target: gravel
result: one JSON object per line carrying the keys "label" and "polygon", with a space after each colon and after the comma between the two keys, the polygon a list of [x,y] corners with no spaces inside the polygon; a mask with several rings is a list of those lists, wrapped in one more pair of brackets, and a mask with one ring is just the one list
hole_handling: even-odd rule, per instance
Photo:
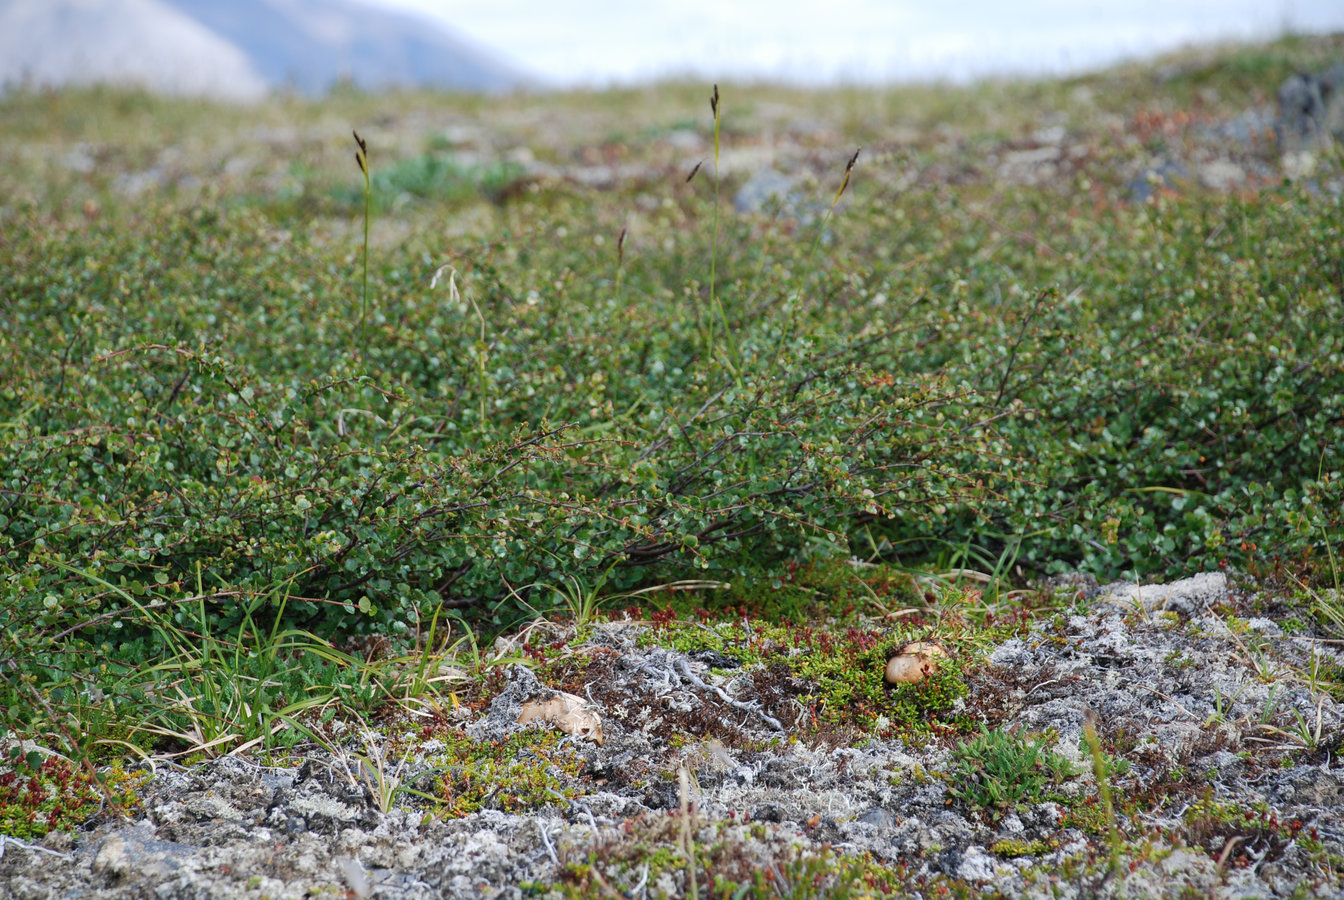
{"label": "gravel", "polygon": [[[1313,660],[1332,667],[1344,662],[1333,644],[1296,635],[1258,611],[1273,607],[1272,599],[1230,587],[1223,574],[1207,574],[1165,585],[1056,583],[1065,610],[995,647],[973,667],[963,713],[1014,733],[1037,736],[1077,768],[1055,795],[994,817],[948,794],[956,740],[862,739],[840,746],[799,725],[807,711],[761,692],[749,666],[723,668],[723,654],[687,654],[638,640],[652,625],[621,622],[600,625],[571,652],[592,659],[585,693],[602,719],[603,745],[570,735],[555,746],[578,764],[545,768],[560,789],[552,800],[522,811],[484,808],[459,818],[436,817],[426,800],[405,791],[383,813],[358,768],[398,733],[353,735],[337,753],[311,748],[279,767],[228,756],[186,770],[157,763],[135,820],[96,820],[77,833],[52,833],[36,845],[9,839],[0,858],[0,893],[17,898],[504,897],[557,893],[562,885],[586,895],[683,896],[688,892],[685,865],[668,848],[700,847],[702,864],[749,882],[752,871],[784,873],[812,853],[899,874],[904,892],[931,895],[953,886],[1020,897],[1165,896],[1235,897],[1344,896],[1344,773],[1337,756],[1344,707],[1304,675]],[[532,669],[508,666],[479,704],[461,706],[450,723],[484,746],[546,723],[516,724],[522,703],[550,693]],[[1065,809],[1095,807],[1099,791],[1083,736],[1090,721],[1128,768],[1110,779],[1139,811],[1118,821],[1121,878],[1112,871],[1106,827],[1082,831]],[[400,773],[407,786],[434,791],[437,743],[411,743]]]}

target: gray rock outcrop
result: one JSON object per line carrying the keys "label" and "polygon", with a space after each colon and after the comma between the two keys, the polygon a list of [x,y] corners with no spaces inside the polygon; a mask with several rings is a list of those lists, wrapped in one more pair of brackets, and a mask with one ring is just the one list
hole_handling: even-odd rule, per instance
{"label": "gray rock outcrop", "polygon": [[1275,131],[1281,153],[1291,153],[1328,146],[1335,140],[1344,140],[1344,63],[1337,63],[1318,74],[1298,73],[1285,80],[1277,91],[1278,115],[1275,124]]}

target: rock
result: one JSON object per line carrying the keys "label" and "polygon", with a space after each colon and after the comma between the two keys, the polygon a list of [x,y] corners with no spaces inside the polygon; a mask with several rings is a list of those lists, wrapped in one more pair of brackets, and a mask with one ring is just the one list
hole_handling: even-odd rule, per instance
{"label": "rock", "polygon": [[1276,119],[1272,108],[1266,105],[1249,108],[1229,119],[1197,126],[1198,135],[1211,145],[1221,145],[1228,149],[1245,149],[1253,152],[1268,144],[1273,139]]}
{"label": "rock", "polygon": [[1204,573],[1167,585],[1149,585],[1141,586],[1125,582],[1114,583],[1100,588],[1100,601],[1112,604],[1121,609],[1140,609],[1145,612],[1167,610],[1188,617],[1205,610],[1215,603],[1226,598],[1228,589],[1226,576],[1221,573]]}
{"label": "rock", "polygon": [[1182,163],[1168,160],[1147,167],[1135,178],[1130,183],[1128,188],[1130,196],[1136,201],[1141,202],[1145,201],[1158,192],[1164,190],[1178,190],[1190,177],[1189,169]]}
{"label": "rock", "polygon": [[1197,166],[1197,178],[1201,185],[1211,190],[1226,191],[1237,187],[1245,183],[1247,173],[1239,166],[1227,159],[1215,159]]}
{"label": "rock", "polygon": [[976,884],[981,884],[995,880],[999,864],[996,859],[982,850],[978,847],[972,846],[963,854],[960,862],[956,869],[957,877]]}
{"label": "rock", "polygon": [[1301,73],[1288,77],[1277,90],[1278,114],[1275,125],[1280,151],[1285,153],[1301,149],[1306,146],[1319,144],[1325,134],[1322,128],[1325,104],[1319,79],[1312,75]]}
{"label": "rock", "polygon": [[1317,154],[1310,150],[1297,150],[1284,153],[1281,159],[1281,165],[1284,177],[1294,181],[1307,178],[1314,174],[1317,167]]}
{"label": "rock", "polygon": [[1330,146],[1333,140],[1344,139],[1344,63],[1338,63],[1324,70],[1321,74],[1299,73],[1288,78],[1280,86],[1277,92],[1278,116],[1275,122],[1275,131],[1281,155]]}
{"label": "rock", "polygon": [[666,133],[663,137],[663,141],[670,147],[682,153],[693,153],[703,150],[706,145],[705,137],[698,131],[688,128],[676,128]]}
{"label": "rock", "polygon": [[1058,163],[1063,154],[1059,144],[1052,143],[1043,146],[1006,152],[997,170],[998,175],[1002,180],[1012,183],[1030,185],[1042,184],[1055,178],[1059,171]]}
{"label": "rock", "polygon": [[132,878],[157,882],[177,873],[184,861],[194,854],[195,848],[177,842],[155,839],[155,829],[146,821],[133,826],[121,828],[111,833],[99,843],[91,865],[91,871],[113,883]]}
{"label": "rock", "polygon": [[888,811],[880,807],[872,807],[859,815],[856,820],[861,823],[883,829],[890,828],[895,825],[895,819]]}
{"label": "rock", "polygon": [[801,202],[801,198],[795,188],[795,179],[773,169],[764,169],[753,174],[739,189],[734,197],[734,206],[737,212],[744,214],[756,214],[767,212],[771,204],[778,204],[779,208],[785,210],[792,210],[791,215],[796,214],[796,208]]}
{"label": "rock", "polygon": [[1031,665],[1033,661],[1033,657],[1029,648],[1024,641],[1015,638],[1009,640],[994,650],[989,656],[989,661],[996,666],[1008,666],[1021,667]]}

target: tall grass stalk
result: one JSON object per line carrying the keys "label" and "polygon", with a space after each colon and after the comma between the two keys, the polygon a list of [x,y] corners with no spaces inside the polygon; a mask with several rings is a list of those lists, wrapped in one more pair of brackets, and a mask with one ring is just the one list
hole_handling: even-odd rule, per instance
{"label": "tall grass stalk", "polygon": [[1121,858],[1122,842],[1118,827],[1111,789],[1109,767],[1094,722],[1095,716],[1089,714],[1088,720],[1084,723],[1083,736],[1092,759],[1094,776],[1097,783],[1107,825],[1107,839],[1109,851],[1109,864],[1112,875],[1120,879],[1120,895],[1124,896],[1124,869]]}
{"label": "tall grass stalk", "polygon": [[1344,637],[1344,584],[1341,583],[1340,570],[1328,533],[1321,527],[1322,540],[1330,567],[1332,588],[1323,587],[1318,591],[1306,580],[1294,575],[1290,576],[1299,589],[1312,600],[1311,611],[1321,626],[1335,637]]}
{"label": "tall grass stalk", "polygon": [[722,301],[717,292],[717,251],[719,242],[721,181],[720,166],[721,128],[721,109],[719,88],[715,83],[710,101],[713,120],[714,198],[712,213],[712,235],[710,281],[709,285],[710,303],[708,326],[708,352],[711,357],[715,357],[715,315],[722,326],[724,340],[727,345],[727,354],[722,361],[725,367],[740,382],[740,376],[736,350]]}
{"label": "tall grass stalk", "polygon": [[364,208],[362,270],[362,293],[359,336],[360,340],[360,355],[362,360],[366,351],[367,343],[366,328],[368,304],[368,275],[369,233],[371,213],[371,179],[368,166],[366,142],[358,135],[357,131],[351,131],[358,146],[355,156],[364,179]]}
{"label": "tall grass stalk", "polygon": [[627,228],[623,227],[619,235],[617,242],[617,269],[615,283],[615,294],[617,303],[619,304],[622,296],[624,268],[624,246],[627,234]]}
{"label": "tall grass stalk", "polygon": [[834,196],[830,205],[818,224],[807,258],[809,263],[815,255],[823,235],[828,225],[833,218],[836,207],[847,188],[854,168],[862,148],[858,148],[849,159],[845,168],[840,186]]}
{"label": "tall grass stalk", "polygon": [[[467,299],[474,311],[479,323],[479,334],[476,346],[477,366],[479,427],[484,430],[487,422],[486,414],[488,389],[487,366],[489,346],[486,340],[487,322],[474,298],[468,293]],[[434,288],[445,271],[449,274],[448,280],[449,300],[455,306],[462,306],[462,296],[456,285],[456,269],[450,264],[445,264],[436,271],[431,281],[430,288]]]}
{"label": "tall grass stalk", "polygon": [[717,252],[719,232],[719,213],[721,184],[720,173],[720,97],[718,85],[715,83],[710,102],[713,119],[714,190],[714,200],[712,212],[712,236],[710,281],[709,285],[711,314],[709,322],[709,335],[710,353],[713,354],[715,324],[713,317],[718,300],[716,291],[717,271]]}
{"label": "tall grass stalk", "polygon": [[695,805],[691,795],[690,785],[692,776],[684,762],[678,769],[680,812],[680,827],[681,849],[686,861],[687,897],[691,900],[698,900],[699,894],[697,876],[697,859],[695,834],[698,824],[695,812]]}

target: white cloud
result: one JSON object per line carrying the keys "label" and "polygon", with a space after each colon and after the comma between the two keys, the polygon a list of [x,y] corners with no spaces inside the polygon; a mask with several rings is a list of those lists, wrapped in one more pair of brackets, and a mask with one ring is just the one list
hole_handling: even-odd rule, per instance
{"label": "white cloud", "polygon": [[575,0],[560,4],[538,0],[368,0],[384,6],[415,10],[434,18],[540,74],[562,83],[630,81],[671,73],[694,73],[710,77],[783,77],[791,80],[961,78],[1004,72],[1054,72],[1102,65],[1127,56],[1164,51],[1192,41],[1271,36],[1286,29],[1316,31],[1344,28],[1344,5],[1337,0],[1279,0],[1136,0],[1124,3],[1069,0],[953,0],[934,4],[904,0],[832,0],[826,4],[796,0],[663,0],[618,4],[596,0]]}

